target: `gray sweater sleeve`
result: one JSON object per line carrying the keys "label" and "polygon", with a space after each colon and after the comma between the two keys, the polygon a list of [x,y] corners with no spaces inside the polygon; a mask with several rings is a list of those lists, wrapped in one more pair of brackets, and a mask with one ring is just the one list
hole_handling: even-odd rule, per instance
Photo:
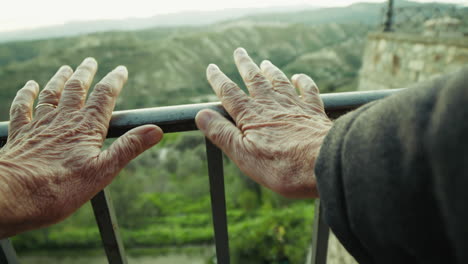
{"label": "gray sweater sleeve", "polygon": [[324,141],[316,165],[316,173],[324,216],[333,231],[350,253],[361,263],[468,263],[468,66],[457,73],[417,85],[388,98],[364,106],[338,119]]}

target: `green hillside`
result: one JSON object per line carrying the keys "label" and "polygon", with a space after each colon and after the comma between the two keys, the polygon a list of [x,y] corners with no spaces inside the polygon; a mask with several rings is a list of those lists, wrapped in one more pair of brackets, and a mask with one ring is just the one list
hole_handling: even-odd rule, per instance
{"label": "green hillside", "polygon": [[364,38],[370,27],[353,24],[349,25],[329,24],[318,26],[310,26],[298,24],[267,24],[238,21],[227,24],[211,27],[192,29],[156,29],[137,32],[115,32],[94,34],[77,37],[28,42],[12,43],[0,45],[0,77],[2,81],[0,93],[0,119],[7,119],[8,107],[17,90],[29,79],[35,79],[41,84],[45,84],[47,80],[60,65],[67,64],[74,66],[87,56],[94,56],[100,64],[98,79],[118,64],[126,64],[130,73],[130,79],[123,92],[117,105],[117,109],[138,108],[188,103],[209,100],[213,94],[205,79],[205,68],[210,63],[216,63],[235,80],[240,80],[232,60],[232,53],[235,48],[241,46],[247,49],[255,60],[269,59],[291,75],[298,72],[310,73],[317,81],[323,91],[332,91],[343,86],[353,88],[352,84],[360,65],[360,57],[363,50]]}

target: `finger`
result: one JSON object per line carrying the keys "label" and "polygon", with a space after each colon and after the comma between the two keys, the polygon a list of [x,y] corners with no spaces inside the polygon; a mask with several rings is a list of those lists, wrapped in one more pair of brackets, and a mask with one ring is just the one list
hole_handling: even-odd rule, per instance
{"label": "finger", "polygon": [[157,144],[163,138],[163,131],[158,127],[154,125],[145,125],[132,129],[119,138],[107,149],[101,153],[98,157],[96,166],[103,176],[102,181],[97,188],[101,189],[108,185],[117,174],[123,168],[132,160],[146,150]]}
{"label": "finger", "polygon": [[253,61],[248,55],[246,51],[242,48],[237,48],[234,53],[234,59],[240,74],[249,91],[251,97],[264,96],[272,93],[273,88],[270,82],[263,75],[260,69]]}
{"label": "finger", "polygon": [[89,98],[83,110],[84,111],[90,114],[90,115],[95,121],[105,125],[106,131],[98,131],[105,136],[107,132],[107,128],[111,118],[113,110],[115,106],[116,100],[119,94],[128,78],[128,72],[126,66],[119,66],[111,72],[106,75],[100,82],[95,85],[94,89]]}
{"label": "finger", "polygon": [[270,82],[273,86],[274,91],[282,94],[292,98],[299,98],[293,86],[289,80],[283,72],[269,61],[266,60],[261,63],[260,67],[264,75]]}
{"label": "finger", "polygon": [[242,133],[235,125],[225,118],[218,113],[208,109],[206,109],[201,111],[196,115],[195,119],[197,127],[201,130],[208,139],[216,145],[222,150],[230,157],[233,159],[240,154],[238,150],[242,143]]}
{"label": "finger", "polygon": [[224,107],[234,120],[236,120],[242,112],[249,108],[246,106],[251,102],[251,98],[249,97],[231,80],[214,64],[210,64],[207,69],[207,78],[213,89],[222,103]]}
{"label": "finger", "polygon": [[308,76],[304,74],[297,74],[292,77],[292,81],[294,85],[300,92],[304,101],[312,107],[318,108],[319,111],[324,111],[324,105],[322,100],[320,96],[319,90],[317,86],[313,80]]}
{"label": "finger", "polygon": [[[55,109],[54,107],[47,104],[49,104],[57,106],[63,89],[66,82],[71,76],[73,74],[73,70],[68,66],[62,66],[51,79],[47,84],[43,90],[39,94],[38,105],[40,107],[36,109],[35,116],[36,118],[40,118],[44,116],[48,113]],[[45,104],[47,105],[40,106],[41,104]]]}
{"label": "finger", "polygon": [[19,129],[30,122],[32,118],[32,108],[35,100],[39,91],[39,85],[35,81],[29,80],[25,85],[25,86],[18,91],[12,103],[10,110],[10,121],[9,128],[10,134]]}
{"label": "finger", "polygon": [[64,89],[62,97],[60,98],[59,105],[60,110],[71,111],[81,109],[85,101],[87,92],[91,84],[95,74],[97,70],[97,61],[93,58],[86,58],[82,63],[76,70],[75,72],[66,83]]}

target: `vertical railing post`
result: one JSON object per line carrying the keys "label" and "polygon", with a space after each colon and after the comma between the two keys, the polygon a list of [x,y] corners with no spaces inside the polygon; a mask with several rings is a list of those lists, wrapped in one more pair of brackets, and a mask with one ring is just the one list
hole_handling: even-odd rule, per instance
{"label": "vertical railing post", "polygon": [[315,208],[313,224],[312,245],[312,253],[311,264],[325,264],[327,261],[328,242],[329,236],[329,228],[325,221],[323,216],[321,212],[320,200],[316,198],[315,204]]}
{"label": "vertical railing post", "polygon": [[206,147],[208,166],[209,181],[212,213],[216,251],[217,263],[220,264],[230,264],[229,245],[227,223],[225,193],[223,169],[223,158],[221,150],[207,139],[206,140]]}
{"label": "vertical railing post", "polygon": [[109,264],[126,264],[127,262],[124,250],[123,243],[121,239],[116,217],[115,213],[110,197],[110,195],[107,189],[104,189],[95,196],[91,201],[94,213],[99,229],[101,237],[102,242],[106,253]]}
{"label": "vertical railing post", "polygon": [[393,17],[394,13],[393,11],[394,1],[392,0],[388,0],[388,4],[387,7],[385,20],[384,25],[384,32],[390,32],[392,31],[393,21]]}
{"label": "vertical railing post", "polygon": [[0,241],[0,264],[15,264],[19,263],[16,253],[9,239],[3,239],[1,240]]}

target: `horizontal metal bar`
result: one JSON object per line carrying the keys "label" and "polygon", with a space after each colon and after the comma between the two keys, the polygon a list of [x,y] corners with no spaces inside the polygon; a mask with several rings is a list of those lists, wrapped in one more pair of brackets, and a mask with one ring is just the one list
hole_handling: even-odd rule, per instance
{"label": "horizontal metal bar", "polygon": [[[108,135],[108,137],[118,137],[133,128],[146,124],[154,124],[160,126],[165,133],[174,132],[188,131],[196,129],[194,119],[197,113],[203,109],[212,109],[219,112],[228,118],[228,114],[219,102],[208,103],[184,105],[161,107],[138,109],[134,110],[116,111],[113,114]],[[368,91],[325,94],[321,94],[327,113],[332,117],[336,117],[348,111],[355,109],[360,106],[375,100],[381,99],[385,97],[401,90],[401,89]],[[6,140],[8,132],[8,122],[0,122],[0,140]]]}

